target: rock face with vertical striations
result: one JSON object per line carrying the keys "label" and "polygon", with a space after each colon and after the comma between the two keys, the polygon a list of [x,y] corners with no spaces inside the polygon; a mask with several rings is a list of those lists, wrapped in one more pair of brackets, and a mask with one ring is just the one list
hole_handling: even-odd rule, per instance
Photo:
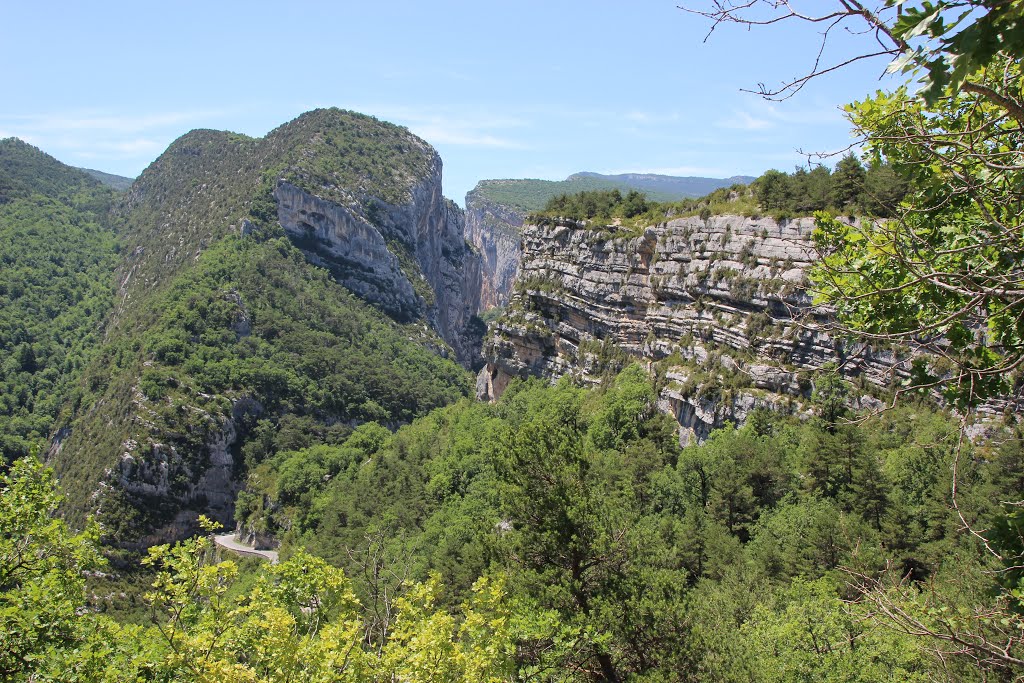
{"label": "rock face with vertical striations", "polygon": [[495,399],[513,377],[571,375],[584,382],[596,382],[607,369],[632,357],[646,360],[663,375],[662,408],[679,420],[684,440],[703,437],[728,421],[740,422],[757,406],[796,411],[811,394],[811,372],[834,361],[849,378],[863,378],[867,385],[885,386],[891,381],[892,355],[860,347],[847,348],[825,334],[802,327],[801,317],[824,318],[830,311],[815,307],[806,291],[806,270],[814,257],[809,240],[813,219],[781,221],[717,215],[706,220],[696,217],[676,219],[642,230],[590,229],[569,220],[526,226],[522,231],[523,251],[518,279],[506,313],[491,326],[485,345],[486,366],[478,376],[478,396]]}
{"label": "rock face with vertical striations", "polygon": [[281,179],[276,185],[273,195],[278,207],[278,220],[293,243],[299,247],[311,262],[329,270],[337,281],[364,299],[400,320],[407,321],[423,314],[423,302],[418,298],[408,277],[403,273],[398,259],[389,249],[378,229],[357,213],[344,206],[321,199]]}
{"label": "rock face with vertical striations", "polygon": [[466,195],[466,238],[480,254],[482,275],[479,306],[481,311],[507,305],[519,267],[520,251],[520,236],[525,216],[523,211],[490,200],[480,190],[474,190]]}
{"label": "rock face with vertical striations", "polygon": [[279,223],[312,263],[326,267],[345,287],[404,323],[424,317],[452,348],[460,362],[470,366],[479,355],[479,332],[472,327],[479,306],[481,272],[479,254],[466,242],[464,212],[441,194],[441,162],[435,152],[428,163],[426,176],[412,186],[405,201],[393,203],[376,196],[364,197],[353,207],[318,197],[282,179],[277,179],[273,194]]}

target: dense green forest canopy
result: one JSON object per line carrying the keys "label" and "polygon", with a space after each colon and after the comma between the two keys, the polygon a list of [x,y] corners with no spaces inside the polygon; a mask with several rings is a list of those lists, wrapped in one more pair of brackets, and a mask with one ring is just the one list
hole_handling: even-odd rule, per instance
{"label": "dense green forest canopy", "polygon": [[102,337],[103,323],[113,301],[113,273],[118,247],[108,214],[114,195],[81,171],[66,166],[17,139],[0,140],[0,448],[6,461],[28,454],[32,447],[39,447],[49,435],[58,414]]}
{"label": "dense green forest canopy", "polygon": [[[829,399],[844,388],[839,379],[819,380],[818,416],[806,422],[758,411],[744,428],[718,431],[706,444],[679,449],[671,420],[655,410],[656,388],[640,366],[630,366],[601,391],[532,382],[514,384],[496,406],[464,401],[433,412],[394,433],[368,423],[338,444],[279,450],[250,470],[248,492],[237,509],[240,522],[284,537],[284,563],[251,574],[217,555],[204,537],[149,552],[156,580],[146,599],[153,620],[137,626],[114,623],[119,599],[93,587],[88,612],[79,569],[96,565],[91,536],[73,536],[47,516],[54,503],[51,485],[39,466],[21,462],[0,484],[7,545],[29,537],[46,564],[28,568],[0,565],[5,675],[46,680],[133,680],[155,673],[168,680],[381,680],[393,675],[416,681],[578,680],[869,681],[983,680],[1011,675],[1016,666],[967,647],[958,657],[934,652],[931,642],[887,621],[858,577],[909,577],[881,593],[890,606],[939,634],[1013,637],[1022,626],[1012,610],[1019,602],[978,538],[960,532],[962,522],[947,503],[959,433],[955,421],[924,406],[910,406],[854,424]],[[961,452],[962,515],[982,528],[1002,515],[998,501],[1017,494],[1024,480],[1024,455],[1019,438]],[[994,594],[1010,610],[990,616]],[[991,544],[1014,543],[1012,534],[987,538]],[[29,614],[45,615],[43,628],[26,620]],[[41,580],[61,591],[35,590]]]}

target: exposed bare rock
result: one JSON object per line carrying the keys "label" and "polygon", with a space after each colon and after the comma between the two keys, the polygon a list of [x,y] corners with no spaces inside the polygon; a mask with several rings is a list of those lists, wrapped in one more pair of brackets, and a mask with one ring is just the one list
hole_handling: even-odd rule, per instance
{"label": "exposed bare rock", "polygon": [[423,301],[418,299],[411,283],[402,270],[398,258],[388,250],[386,242],[378,229],[349,208],[314,196],[290,183],[279,180],[274,191],[279,221],[293,243],[300,248],[310,261],[328,269],[338,281],[363,299],[378,306],[396,318],[408,321],[423,313]]}
{"label": "exposed bare rock", "polygon": [[811,393],[809,373],[832,361],[849,378],[863,377],[868,385],[886,386],[892,377],[893,359],[888,353],[849,347],[801,324],[803,317],[821,320],[831,312],[814,306],[806,290],[805,273],[815,255],[809,241],[813,219],[779,220],[718,215],[709,219],[683,218],[629,233],[613,228],[592,230],[570,221],[524,226],[521,270],[506,313],[489,330],[485,351],[487,363],[478,380],[479,397],[496,399],[512,377],[572,375],[584,382],[595,382],[616,353],[656,362],[667,371],[662,407],[680,421],[683,440],[706,437],[711,429],[742,420],[757,406],[796,412]]}
{"label": "exposed bare rock", "polygon": [[442,196],[440,159],[433,150],[428,175],[410,188],[407,202],[394,204],[377,197],[364,196],[350,206],[319,197],[279,179],[274,192],[279,220],[293,242],[301,248],[311,262],[327,267],[340,282],[361,297],[402,321],[425,317],[465,365],[472,365],[479,355],[480,333],[472,328],[479,305],[481,272],[479,254],[465,241],[465,216],[460,208]]}
{"label": "exposed bare rock", "polygon": [[519,268],[520,250],[520,237],[525,215],[515,209],[490,201],[477,192],[469,192],[466,197],[466,239],[480,252],[482,274],[479,306],[481,311],[507,304]]}

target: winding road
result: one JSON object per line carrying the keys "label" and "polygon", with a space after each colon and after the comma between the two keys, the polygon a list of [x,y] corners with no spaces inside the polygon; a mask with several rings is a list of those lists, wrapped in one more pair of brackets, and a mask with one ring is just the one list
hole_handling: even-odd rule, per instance
{"label": "winding road", "polygon": [[242,544],[235,540],[234,533],[226,533],[228,534],[215,535],[214,540],[217,545],[228,550],[244,555],[255,556],[268,560],[273,564],[278,564],[278,552],[271,550],[259,550],[247,545]]}

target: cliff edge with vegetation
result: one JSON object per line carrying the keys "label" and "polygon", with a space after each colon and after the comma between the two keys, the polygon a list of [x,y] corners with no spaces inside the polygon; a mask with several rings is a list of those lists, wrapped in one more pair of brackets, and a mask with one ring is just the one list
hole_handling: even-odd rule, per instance
{"label": "cliff edge with vegetation", "polygon": [[844,375],[858,380],[863,403],[873,403],[869,395],[892,382],[892,355],[888,352],[844,345],[804,325],[804,319],[824,318],[829,312],[814,306],[806,290],[806,271],[815,256],[809,240],[814,226],[812,219],[782,220],[728,216],[677,218],[645,228],[590,228],[572,220],[553,220],[523,227],[523,258],[520,275],[505,315],[493,323],[484,348],[488,363],[478,378],[478,396],[496,399],[512,378],[538,375],[552,378],[568,375],[590,384],[623,367],[630,358],[646,359],[659,374],[662,407],[679,421],[685,438],[702,438],[728,422],[741,422],[758,406],[786,412],[802,411],[813,390],[813,373],[833,362]]}

